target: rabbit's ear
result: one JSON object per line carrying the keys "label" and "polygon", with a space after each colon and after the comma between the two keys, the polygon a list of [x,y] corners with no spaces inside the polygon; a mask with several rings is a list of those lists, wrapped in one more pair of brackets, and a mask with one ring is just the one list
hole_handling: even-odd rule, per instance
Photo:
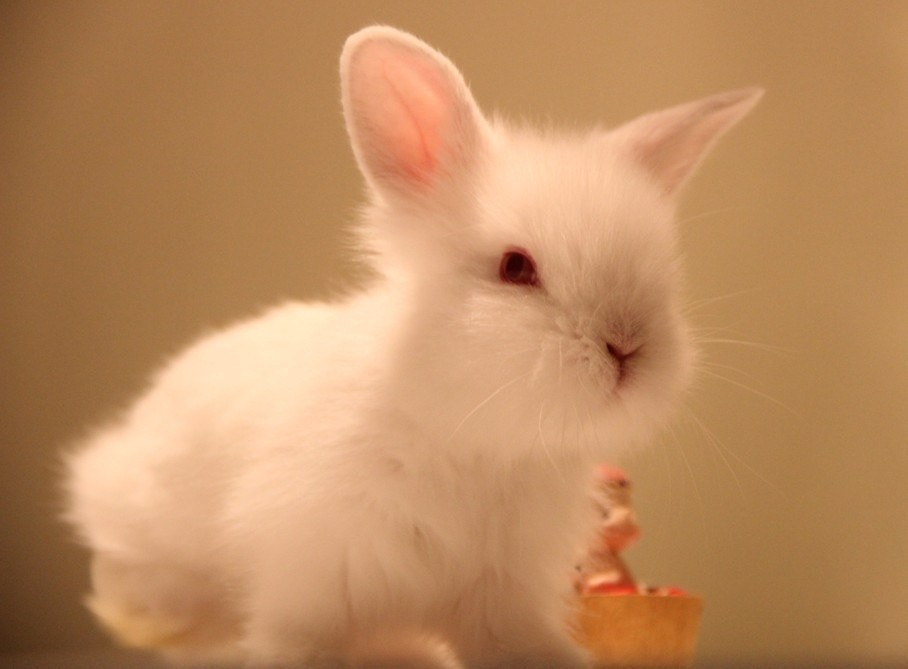
{"label": "rabbit's ear", "polygon": [[450,61],[411,35],[388,27],[369,27],[358,32],[347,39],[341,59],[341,76],[346,124],[360,168],[373,187],[407,197],[434,192],[447,181],[461,177],[475,162],[485,133],[485,121],[461,75]]}
{"label": "rabbit's ear", "polygon": [[757,88],[749,88],[718,94],[699,100],[641,116],[614,130],[611,135],[630,150],[631,154],[652,175],[667,194],[674,195],[693,173],[717,140],[747,114],[761,98],[764,90]]}

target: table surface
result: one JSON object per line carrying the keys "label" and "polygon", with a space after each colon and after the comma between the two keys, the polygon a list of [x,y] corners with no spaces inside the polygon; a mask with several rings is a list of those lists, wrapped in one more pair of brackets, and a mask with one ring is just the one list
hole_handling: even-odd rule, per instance
{"label": "table surface", "polygon": [[[173,669],[173,665],[168,664],[153,656],[144,653],[113,649],[100,649],[80,651],[47,651],[27,653],[4,654],[0,652],[0,669]],[[703,664],[695,663],[694,669],[806,669],[821,666],[825,669],[906,669],[908,661],[884,665],[878,665],[863,663],[810,663],[798,665],[781,665],[770,659],[763,663],[756,663],[736,665],[732,663],[712,664]]]}

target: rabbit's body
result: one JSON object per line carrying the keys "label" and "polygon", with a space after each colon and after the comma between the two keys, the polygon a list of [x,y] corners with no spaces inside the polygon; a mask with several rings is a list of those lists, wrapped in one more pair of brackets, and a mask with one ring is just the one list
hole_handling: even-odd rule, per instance
{"label": "rabbit's body", "polygon": [[[336,651],[339,658],[356,640],[354,630],[426,631],[451,641],[465,659],[489,659],[495,637],[507,648],[536,646],[542,631],[512,611],[564,611],[551,603],[568,595],[569,580],[562,566],[570,563],[589,526],[588,457],[559,458],[558,468],[544,456],[501,468],[481,456],[451,452],[447,436],[429,434],[396,402],[381,363],[390,360],[383,334],[362,324],[387,324],[393,304],[373,293],[336,306],[286,305],[199,342],[171,364],[123,421],[100,435],[73,465],[73,487],[90,492],[77,497],[71,512],[103,560],[92,605],[114,631],[137,645],[158,645],[187,658],[240,654],[240,621],[248,620],[258,654],[292,661],[309,635],[320,650]],[[341,336],[328,340],[318,335],[327,328]],[[287,638],[268,639],[277,630],[289,630]]]}
{"label": "rabbit's body", "polygon": [[288,304],[203,339],[169,364],[134,407],[70,458],[70,517],[94,553],[92,609],[127,643],[164,648],[177,658],[239,658],[253,665],[328,663],[376,654],[394,638],[417,634],[442,638],[468,666],[584,666],[583,656],[570,639],[566,625],[572,563],[594,526],[588,494],[595,463],[651,432],[666,416],[687,378],[693,355],[681,313],[672,196],[717,137],[756,103],[755,91],[730,93],[644,117],[610,133],[542,135],[485,121],[453,65],[416,39],[392,29],[371,28],[350,38],[342,60],[345,111],[353,145],[373,196],[362,227],[362,243],[380,274],[368,289],[332,304]]}

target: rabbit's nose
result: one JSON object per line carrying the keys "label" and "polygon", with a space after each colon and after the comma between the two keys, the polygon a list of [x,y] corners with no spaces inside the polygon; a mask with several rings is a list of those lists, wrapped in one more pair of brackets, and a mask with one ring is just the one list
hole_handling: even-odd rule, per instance
{"label": "rabbit's nose", "polygon": [[637,353],[640,347],[638,346],[622,344],[615,344],[610,342],[606,342],[606,348],[608,352],[620,365],[623,364]]}
{"label": "rabbit's nose", "polygon": [[611,357],[617,362],[617,383],[621,383],[627,379],[629,372],[629,361],[640,349],[640,345],[618,344],[610,342],[606,342],[606,349]]}

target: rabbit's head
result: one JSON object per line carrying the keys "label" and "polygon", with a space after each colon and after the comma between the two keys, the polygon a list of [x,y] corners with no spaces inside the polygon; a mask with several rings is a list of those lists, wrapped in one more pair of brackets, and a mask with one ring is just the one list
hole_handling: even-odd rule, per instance
{"label": "rabbit's head", "polygon": [[688,379],[694,353],[679,307],[680,269],[674,213],[676,193],[718,137],[753,107],[762,92],[752,89],[726,93],[640,117],[613,130],[578,134],[541,132],[485,119],[458,71],[447,59],[407,33],[381,27],[364,29],[350,38],[341,57],[345,117],[356,157],[370,188],[371,202],[363,228],[364,243],[403,304],[392,364],[395,372],[389,392],[413,421],[434,432],[440,441],[512,459],[525,456],[560,457],[581,454],[598,457],[646,434],[663,421]]}

